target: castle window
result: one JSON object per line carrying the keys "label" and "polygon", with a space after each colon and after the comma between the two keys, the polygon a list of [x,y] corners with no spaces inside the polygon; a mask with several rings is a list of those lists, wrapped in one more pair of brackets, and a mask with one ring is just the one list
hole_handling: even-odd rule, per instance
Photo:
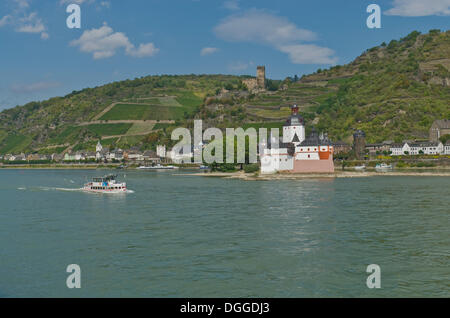
{"label": "castle window", "polygon": [[310,158],[310,155],[308,153],[308,158]]}

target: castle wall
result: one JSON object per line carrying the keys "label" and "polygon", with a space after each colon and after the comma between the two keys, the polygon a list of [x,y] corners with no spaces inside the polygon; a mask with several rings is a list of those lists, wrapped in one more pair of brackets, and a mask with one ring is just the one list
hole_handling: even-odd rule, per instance
{"label": "castle wall", "polygon": [[261,159],[261,173],[266,174],[270,173],[274,173],[278,171],[291,171],[294,167],[294,162],[293,157],[286,153],[284,154],[268,155],[264,155]]}
{"label": "castle wall", "polygon": [[295,173],[334,173],[334,169],[333,156],[331,155],[330,154],[329,159],[325,160],[295,160],[293,170],[289,171]]}

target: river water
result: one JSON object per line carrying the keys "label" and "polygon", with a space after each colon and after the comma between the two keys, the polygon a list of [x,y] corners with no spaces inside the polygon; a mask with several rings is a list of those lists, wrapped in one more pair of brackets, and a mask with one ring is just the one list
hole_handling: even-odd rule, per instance
{"label": "river water", "polygon": [[[67,170],[0,170],[0,297],[415,297],[450,297],[450,181],[448,177],[382,177],[265,181],[247,181],[194,176],[182,171],[120,171],[119,176],[135,193],[119,194],[92,194],[75,190],[92,177],[104,175],[109,171]],[[81,289],[69,289],[66,285],[68,264],[78,264],[81,269]],[[378,264],[381,270],[381,289],[369,289],[366,285],[368,264]]]}

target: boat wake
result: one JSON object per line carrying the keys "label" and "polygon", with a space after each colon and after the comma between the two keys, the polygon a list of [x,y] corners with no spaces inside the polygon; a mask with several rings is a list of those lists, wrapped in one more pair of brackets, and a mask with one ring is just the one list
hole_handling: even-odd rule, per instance
{"label": "boat wake", "polygon": [[81,188],[68,188],[50,187],[39,187],[38,189],[45,191],[63,191],[76,192],[83,191],[83,189]]}

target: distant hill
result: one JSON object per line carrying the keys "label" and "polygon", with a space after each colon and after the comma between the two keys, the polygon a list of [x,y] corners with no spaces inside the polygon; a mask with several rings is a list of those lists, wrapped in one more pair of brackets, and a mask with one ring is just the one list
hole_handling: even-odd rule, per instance
{"label": "distant hill", "polygon": [[281,81],[267,80],[267,91],[254,94],[247,92],[241,81],[243,77],[219,75],[151,76],[108,84],[103,86],[75,91],[64,97],[57,97],[41,102],[33,102],[0,112],[0,153],[27,152],[58,152],[93,148],[99,138],[106,146],[123,148],[136,145],[145,148],[150,148],[161,139],[167,143],[171,127],[178,125],[191,125],[192,118],[203,118],[206,126],[227,127],[239,126],[248,127],[280,127],[289,113],[289,105],[298,103],[309,130],[313,124],[320,130],[327,131],[332,139],[350,141],[354,130],[363,129],[369,142],[388,140],[400,141],[404,139],[427,138],[429,128],[435,119],[450,118],[450,31],[444,32],[433,30],[424,35],[414,32],[401,39],[369,49],[349,64],[318,71],[295,81],[291,78]]}

